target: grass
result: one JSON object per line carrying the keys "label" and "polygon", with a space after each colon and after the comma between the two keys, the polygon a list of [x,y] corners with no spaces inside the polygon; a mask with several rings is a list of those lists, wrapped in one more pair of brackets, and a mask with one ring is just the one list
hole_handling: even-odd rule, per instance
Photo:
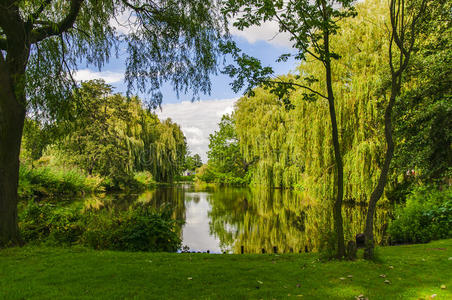
{"label": "grass", "polygon": [[[140,253],[89,250],[82,248],[47,248],[30,246],[0,250],[0,298],[7,299],[182,299],[352,299],[361,294],[370,299],[426,299],[436,293],[436,299],[452,299],[452,239],[423,244],[378,248],[378,262],[359,260],[353,262],[341,261],[319,261],[319,254],[248,255]],[[389,279],[390,285],[383,282]],[[379,276],[385,274],[385,279]],[[442,290],[441,285],[447,286]]]}

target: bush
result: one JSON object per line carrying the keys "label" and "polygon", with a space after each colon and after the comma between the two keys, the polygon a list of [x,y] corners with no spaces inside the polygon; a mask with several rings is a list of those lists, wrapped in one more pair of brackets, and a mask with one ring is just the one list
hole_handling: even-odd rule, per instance
{"label": "bush", "polygon": [[149,187],[156,183],[152,175],[149,171],[141,171],[143,172],[138,172],[134,174],[134,180],[136,181],[145,187]]}
{"label": "bush", "polygon": [[93,188],[88,183],[85,175],[77,169],[60,169],[43,166],[41,167],[33,168],[26,165],[21,165],[19,172],[19,187],[18,191],[21,198],[27,198],[62,195],[74,195],[88,191]]}
{"label": "bush", "polygon": [[211,166],[207,164],[202,166],[198,168],[195,176],[195,181],[198,183],[215,183],[225,185],[230,185],[234,186],[247,185],[250,180],[250,173],[246,173],[245,176],[240,177],[236,174],[232,172],[223,173],[217,171]]}
{"label": "bush", "polygon": [[181,240],[178,233],[178,222],[171,218],[171,211],[167,209],[157,210],[143,206],[125,211],[110,212],[106,211],[90,211],[84,214],[77,208],[57,208],[49,204],[40,204],[30,201],[21,213],[19,225],[23,237],[26,242],[68,246],[77,244],[97,249],[104,249],[130,251],[164,251],[175,252],[181,247]]}
{"label": "bush", "polygon": [[438,239],[448,238],[452,238],[452,187],[441,191],[434,187],[425,186],[415,189],[408,197],[405,206],[396,208],[395,213],[395,218],[390,224],[388,229],[392,242],[399,243],[423,243]]}
{"label": "bush", "polygon": [[82,217],[79,210],[68,208],[56,208],[49,204],[40,204],[30,201],[22,212],[19,217],[20,221],[19,224],[22,236],[25,241],[28,242],[38,243],[43,242],[55,245],[71,245],[77,242],[83,231]]}
{"label": "bush", "polygon": [[169,210],[157,211],[140,205],[138,208],[121,213],[119,215],[112,217],[105,214],[93,214],[82,237],[81,244],[97,249],[107,249],[129,251],[158,251],[175,252],[181,247],[181,240],[176,229],[177,227],[177,222],[171,218],[171,214]]}

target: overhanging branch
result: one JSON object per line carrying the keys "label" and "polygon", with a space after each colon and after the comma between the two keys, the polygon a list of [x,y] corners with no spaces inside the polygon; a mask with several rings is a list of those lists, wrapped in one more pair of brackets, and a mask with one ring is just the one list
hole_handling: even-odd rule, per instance
{"label": "overhanging branch", "polygon": [[314,90],[311,88],[307,86],[302,85],[297,83],[291,82],[287,82],[275,80],[269,80],[264,82],[267,82],[265,83],[274,84],[289,85],[294,86],[305,89],[325,99],[327,99],[329,98],[325,96],[319,92]]}
{"label": "overhanging branch", "polygon": [[30,37],[31,43],[36,43],[45,39],[51,36],[59,35],[66,31],[72,27],[80,11],[81,6],[84,0],[72,0],[70,6],[69,13],[65,16],[63,20],[58,23],[52,23],[47,26],[42,27],[38,28],[32,30]]}

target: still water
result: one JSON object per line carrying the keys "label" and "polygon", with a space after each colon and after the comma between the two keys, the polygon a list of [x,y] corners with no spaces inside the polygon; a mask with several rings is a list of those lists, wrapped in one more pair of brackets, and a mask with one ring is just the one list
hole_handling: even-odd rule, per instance
{"label": "still water", "polygon": [[[320,201],[298,192],[288,190],[237,188],[200,188],[190,184],[177,185],[157,188],[138,195],[125,195],[121,194],[92,197],[81,199],[85,207],[100,209],[116,208],[129,209],[138,202],[157,208],[165,206],[171,208],[173,217],[184,222],[181,229],[182,245],[188,247],[190,251],[196,251],[216,253],[240,253],[242,245],[245,253],[261,253],[263,248],[267,252],[273,251],[273,247],[277,247],[278,252],[284,252],[317,251],[331,241],[331,233],[332,223],[328,201]],[[356,204],[346,203],[343,208],[344,228],[347,240],[353,239],[356,234],[362,232],[364,227],[366,206]],[[385,237],[384,233],[389,216],[391,210],[380,206],[377,211],[375,224],[376,238],[378,242],[384,241]]]}

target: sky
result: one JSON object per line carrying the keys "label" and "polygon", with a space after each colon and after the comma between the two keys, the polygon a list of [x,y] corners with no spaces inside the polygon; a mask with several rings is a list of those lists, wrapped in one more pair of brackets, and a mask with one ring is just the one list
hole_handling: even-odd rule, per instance
{"label": "sky", "polygon": [[[242,92],[234,93],[230,87],[231,80],[227,75],[220,74],[211,77],[212,86],[211,95],[199,95],[200,99],[192,102],[192,94],[183,94],[178,97],[169,84],[165,84],[162,88],[163,99],[161,109],[157,109],[156,112],[160,119],[170,118],[180,125],[187,140],[188,147],[191,154],[199,154],[204,162],[207,162],[207,155],[209,139],[209,135],[218,130],[218,124],[223,114],[230,113],[234,110],[234,102],[242,96]],[[243,31],[232,28],[230,30],[234,40],[244,53],[260,59],[264,65],[272,66],[277,74],[286,74],[293,70],[296,63],[292,60],[282,63],[274,62],[281,54],[291,52],[291,43],[287,34],[278,33],[278,25],[273,22],[266,22],[259,27],[254,26]],[[74,78],[79,81],[89,80],[101,78],[114,87],[115,92],[126,93],[126,86],[124,82],[125,60],[126,54],[122,53],[118,58],[111,58],[101,71],[97,69],[88,67],[80,67],[74,74]],[[121,27],[117,29],[123,32],[130,29]]]}

